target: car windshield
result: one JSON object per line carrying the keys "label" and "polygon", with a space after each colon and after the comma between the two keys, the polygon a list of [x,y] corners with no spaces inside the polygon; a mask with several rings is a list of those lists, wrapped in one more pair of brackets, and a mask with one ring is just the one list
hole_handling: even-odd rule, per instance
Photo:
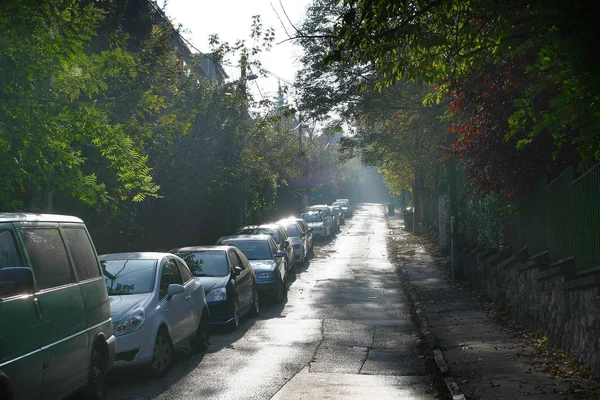
{"label": "car windshield", "polygon": [[193,276],[198,277],[220,277],[225,276],[229,273],[229,269],[225,252],[223,251],[202,251],[198,252],[180,252],[174,253],[184,259],[191,271]]}
{"label": "car windshield", "polygon": [[289,224],[284,227],[289,237],[296,237],[300,236],[300,233],[297,224],[293,223],[295,224]]}
{"label": "car windshield", "polygon": [[303,217],[303,219],[307,222],[322,222],[323,220],[321,215],[319,214],[305,214]]}
{"label": "car windshield", "polygon": [[348,206],[347,203],[343,202],[336,202],[332,203],[332,206],[337,207],[346,207]]}
{"label": "car windshield", "polygon": [[102,261],[108,295],[123,295],[151,293],[154,287],[155,276],[157,260],[143,259],[136,259],[132,260],[116,260]]}
{"label": "car windshield", "polygon": [[242,251],[248,260],[262,260],[271,259],[275,256],[272,255],[270,247],[268,241],[264,240],[260,240],[238,241],[234,241],[226,242],[226,244],[235,246]]}
{"label": "car windshield", "polygon": [[260,227],[255,227],[251,228],[244,228],[237,231],[238,234],[267,234],[273,237],[276,243],[279,244],[281,243],[281,238],[279,232],[276,230],[268,228]]}

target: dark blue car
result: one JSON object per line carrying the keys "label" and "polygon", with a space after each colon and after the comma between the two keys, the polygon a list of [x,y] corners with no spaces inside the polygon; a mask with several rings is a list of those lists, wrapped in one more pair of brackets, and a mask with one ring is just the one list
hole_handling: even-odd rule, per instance
{"label": "dark blue car", "polygon": [[209,324],[214,325],[228,325],[233,329],[237,329],[241,317],[248,312],[255,315],[259,313],[260,306],[257,282],[253,269],[244,254],[237,248],[233,246],[203,246],[201,247],[189,247],[174,249],[169,251],[185,260],[192,273],[203,285],[210,314]]}
{"label": "dark blue car", "polygon": [[259,291],[268,295],[277,303],[282,303],[284,299],[287,288],[286,284],[289,271],[287,267],[286,253],[280,250],[271,235],[235,235],[223,237],[219,240],[219,244],[223,244],[235,246],[241,250],[249,261],[256,277]]}

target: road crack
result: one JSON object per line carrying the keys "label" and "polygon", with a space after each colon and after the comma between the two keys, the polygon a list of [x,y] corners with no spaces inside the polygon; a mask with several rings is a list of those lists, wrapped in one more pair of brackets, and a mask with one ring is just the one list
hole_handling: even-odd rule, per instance
{"label": "road crack", "polygon": [[365,348],[367,348],[366,357],[363,359],[360,367],[357,374],[361,374],[364,366],[369,357],[371,351],[374,347],[374,343],[377,330],[377,325],[375,325],[373,330],[373,334],[371,342],[371,344]]}
{"label": "road crack", "polygon": [[311,365],[315,360],[316,362],[316,356],[325,338],[324,333],[324,325],[325,319],[322,319],[321,322],[320,332],[321,334],[321,339],[317,346],[316,347],[314,352],[309,362],[308,363],[309,373],[310,371]]}

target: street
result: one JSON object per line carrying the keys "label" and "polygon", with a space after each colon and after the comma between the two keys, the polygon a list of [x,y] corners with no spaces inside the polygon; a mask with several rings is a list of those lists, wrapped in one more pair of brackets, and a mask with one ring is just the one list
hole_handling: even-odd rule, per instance
{"label": "street", "polygon": [[386,245],[387,228],[382,206],[378,204],[365,204],[356,206],[354,217],[349,219],[335,238],[328,242],[316,242],[314,256],[307,265],[297,266],[296,276],[290,280],[287,301],[282,305],[274,305],[263,301],[259,318],[243,318],[239,330],[234,332],[218,329],[212,330],[209,349],[206,354],[194,355],[184,349],[179,350],[174,367],[165,379],[151,380],[138,370],[113,370],[109,380],[109,399],[310,399],[360,399],[375,398],[430,399],[436,397],[430,391],[430,379],[426,374],[418,351],[418,338],[410,319],[409,309],[393,266],[388,260]]}

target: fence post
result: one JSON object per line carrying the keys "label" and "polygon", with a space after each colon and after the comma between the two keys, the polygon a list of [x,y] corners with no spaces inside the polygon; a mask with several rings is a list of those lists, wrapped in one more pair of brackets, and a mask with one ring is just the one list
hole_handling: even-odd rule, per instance
{"label": "fence post", "polygon": [[446,234],[446,210],[445,197],[441,194],[438,198],[438,233],[440,254],[444,255],[448,253],[447,239]]}
{"label": "fence post", "polygon": [[461,254],[460,228],[458,218],[457,190],[456,185],[456,159],[453,157],[448,157],[446,161],[446,166],[449,184],[450,210],[451,225],[450,240],[450,248],[452,264],[452,277],[456,279],[461,279],[463,276],[463,268]]}

